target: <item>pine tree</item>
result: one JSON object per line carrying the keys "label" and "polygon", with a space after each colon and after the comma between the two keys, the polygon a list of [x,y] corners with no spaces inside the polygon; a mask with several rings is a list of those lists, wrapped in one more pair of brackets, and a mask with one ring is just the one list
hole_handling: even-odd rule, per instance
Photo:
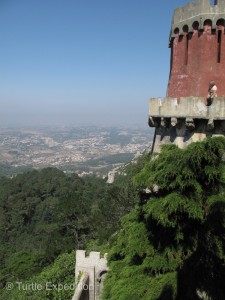
{"label": "pine tree", "polygon": [[[199,299],[203,293],[212,299],[225,299],[224,277],[225,273],[225,197],[224,193],[225,181],[225,168],[223,157],[225,146],[225,139],[221,137],[207,139],[202,142],[193,143],[183,150],[174,145],[167,145],[163,147],[161,153],[147,163],[134,180],[140,190],[147,188],[153,192],[140,198],[140,202],[132,212],[124,217],[122,221],[122,228],[114,237],[109,254],[109,263],[110,271],[105,282],[104,299],[117,300],[133,299],[138,300],[173,299],[186,300]],[[155,186],[159,188],[155,193]]]}

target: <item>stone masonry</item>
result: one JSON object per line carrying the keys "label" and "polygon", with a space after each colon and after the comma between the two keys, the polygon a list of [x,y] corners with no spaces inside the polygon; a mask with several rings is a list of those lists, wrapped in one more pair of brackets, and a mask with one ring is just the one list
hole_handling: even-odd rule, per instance
{"label": "stone masonry", "polygon": [[211,106],[205,106],[205,97],[185,97],[183,98],[152,98],[149,102],[149,127],[156,127],[153,145],[153,152],[160,152],[160,146],[164,144],[174,143],[181,148],[183,148],[192,142],[200,141],[209,136],[225,135],[225,97],[215,97]]}
{"label": "stone masonry", "polygon": [[108,270],[107,263],[107,254],[104,255],[104,257],[101,257],[100,252],[92,252],[86,257],[86,250],[76,250],[76,263],[75,272],[76,290],[75,294],[71,300],[99,300],[101,295],[103,285],[103,281],[106,274]]}

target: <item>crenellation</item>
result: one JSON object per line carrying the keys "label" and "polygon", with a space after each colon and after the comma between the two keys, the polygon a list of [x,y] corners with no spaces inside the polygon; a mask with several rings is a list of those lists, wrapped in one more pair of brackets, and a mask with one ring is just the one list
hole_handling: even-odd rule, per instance
{"label": "crenellation", "polygon": [[76,252],[76,261],[80,261],[85,259],[86,257],[86,250],[79,250],[77,251]]}
{"label": "crenellation", "polygon": [[[106,274],[108,270],[107,261],[107,254],[106,252],[102,258],[101,253],[93,251],[91,251],[88,256],[86,250],[77,250],[76,253],[75,279],[77,286],[79,286],[79,289],[77,289],[74,296],[73,295],[73,300],[85,299],[94,300],[99,300],[102,288],[103,281]],[[83,291],[79,290],[83,288]]]}
{"label": "crenellation", "polygon": [[96,252],[92,251],[93,252],[90,252],[89,256],[90,260],[94,259],[95,260],[100,260],[101,259],[100,254],[100,252]]}
{"label": "crenellation", "polygon": [[193,24],[198,21],[199,24],[199,30],[204,30],[204,22],[208,19],[212,21],[212,29],[216,29],[216,24],[220,19],[224,19],[225,9],[225,1],[219,1],[217,5],[210,6],[210,0],[200,0],[194,3],[190,2],[184,6],[179,7],[175,10],[172,22],[170,40],[176,36],[175,29],[179,29],[179,35],[183,35],[183,28],[185,25],[189,27],[189,32],[193,32]]}
{"label": "crenellation", "polygon": [[166,144],[173,143],[182,148],[195,141],[202,140],[207,136],[225,135],[225,97],[218,97],[214,99],[211,106],[206,106],[203,97],[191,97],[187,98],[179,98],[181,99],[165,98],[163,101],[162,98],[153,98],[149,100],[149,127],[155,127],[155,139],[153,147],[153,152],[159,152],[161,145]]}
{"label": "crenellation", "polygon": [[225,97],[216,97],[210,106],[205,106],[205,97],[180,97],[178,102],[178,98],[164,98],[163,102],[161,98],[151,98],[149,101],[149,109],[150,123],[156,121],[154,122],[158,123],[154,118],[184,118],[188,117],[196,119],[208,119],[210,118],[216,120],[225,120]]}
{"label": "crenellation", "polygon": [[193,23],[198,21],[199,25],[199,30],[204,30],[204,22],[208,19],[212,21],[212,29],[216,29],[216,24],[219,19],[224,19],[225,9],[225,1],[218,1],[218,3],[211,6],[210,0],[199,0],[195,2],[190,2],[186,4],[186,5],[182,7],[178,7],[174,12],[172,23],[172,27],[171,31],[170,40],[176,36],[175,32],[174,32],[177,27],[179,30],[179,34],[182,35],[183,33],[183,28],[186,24],[189,28],[189,32],[193,32]]}

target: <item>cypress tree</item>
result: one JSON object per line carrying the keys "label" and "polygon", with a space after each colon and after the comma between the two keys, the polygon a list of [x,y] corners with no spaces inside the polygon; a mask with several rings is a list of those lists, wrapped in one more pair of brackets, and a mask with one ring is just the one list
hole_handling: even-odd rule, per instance
{"label": "cypress tree", "polygon": [[180,149],[174,145],[165,145],[157,156],[146,163],[143,169],[135,176],[134,180],[140,191],[147,188],[152,192],[140,197],[140,202],[133,211],[122,219],[122,228],[113,238],[109,255],[109,261],[110,271],[106,279],[103,298],[114,300],[138,299],[142,300],[169,299],[185,300],[198,299],[204,295],[212,299],[225,299],[225,287],[223,283],[225,272],[225,197],[224,193],[225,181],[225,167],[223,159],[225,140],[222,136],[191,144],[185,149]]}

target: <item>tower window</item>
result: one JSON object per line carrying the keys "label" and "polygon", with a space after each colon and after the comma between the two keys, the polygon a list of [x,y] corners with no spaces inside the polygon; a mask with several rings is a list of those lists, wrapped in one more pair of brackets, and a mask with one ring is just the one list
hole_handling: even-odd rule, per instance
{"label": "tower window", "polygon": [[199,23],[200,22],[196,21],[192,24],[192,28],[197,31],[199,28]]}
{"label": "tower window", "polygon": [[179,28],[175,28],[174,30],[174,34],[177,35],[179,34]]}
{"label": "tower window", "polygon": [[217,47],[218,50],[217,51],[217,62],[220,63],[221,59],[221,44],[222,30],[218,30],[217,45],[218,49]]}
{"label": "tower window", "polygon": [[185,43],[185,51],[184,64],[187,65],[188,61],[188,54],[189,38],[188,33],[189,29],[187,25],[184,25],[183,28]]}
{"label": "tower window", "polygon": [[186,42],[185,57],[185,65],[189,64],[188,63],[188,51],[189,41],[189,37],[187,33],[185,37],[186,38]]}

